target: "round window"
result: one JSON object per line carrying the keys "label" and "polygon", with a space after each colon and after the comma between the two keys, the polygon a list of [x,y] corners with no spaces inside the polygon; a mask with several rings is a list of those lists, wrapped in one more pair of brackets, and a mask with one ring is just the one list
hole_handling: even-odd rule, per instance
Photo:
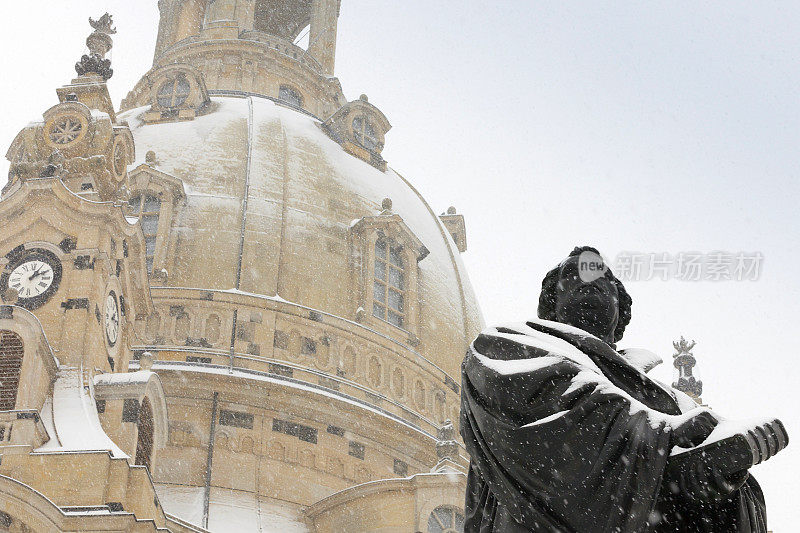
{"label": "round window", "polygon": [[188,81],[184,75],[180,75],[169,80],[162,84],[158,91],[157,99],[159,106],[166,108],[177,108],[184,104],[188,98],[190,93],[191,87]]}
{"label": "round window", "polygon": [[448,506],[439,506],[431,514],[428,521],[428,533],[464,533],[464,516],[456,508]]}
{"label": "round window", "polygon": [[57,118],[49,123],[46,132],[47,140],[52,144],[59,147],[64,147],[74,143],[84,136],[86,129],[86,121],[81,116],[75,115],[66,115]]}

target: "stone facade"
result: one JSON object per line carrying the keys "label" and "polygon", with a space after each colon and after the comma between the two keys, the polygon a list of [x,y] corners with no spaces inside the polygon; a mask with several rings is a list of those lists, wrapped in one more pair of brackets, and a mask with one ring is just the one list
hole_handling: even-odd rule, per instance
{"label": "stone facade", "polygon": [[[348,103],[334,74],[338,0],[162,0],[154,65],[115,110],[105,84],[112,71],[106,57],[114,30],[109,16],[92,22],[91,51],[76,67],[79,76],[57,91],[60,102],[20,132],[9,148],[10,176],[0,200],[0,378],[0,527],[13,531],[343,531],[424,532],[457,531],[462,525],[467,457],[449,420],[459,420],[460,362],[470,340],[481,330],[482,318],[460,257],[468,242],[464,217],[451,208],[439,216],[406,179],[393,171],[381,155],[391,124],[365,96]],[[294,42],[307,31],[310,44],[306,51]]]}

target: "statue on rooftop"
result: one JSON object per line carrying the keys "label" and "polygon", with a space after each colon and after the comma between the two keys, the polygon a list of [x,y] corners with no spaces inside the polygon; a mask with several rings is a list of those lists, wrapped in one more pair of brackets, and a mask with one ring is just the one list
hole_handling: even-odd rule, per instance
{"label": "statue on rooftop", "polygon": [[461,433],[471,458],[466,498],[465,532],[658,533],[767,533],[764,494],[747,469],[775,454],[789,443],[781,422],[771,419],[745,426],[727,421],[680,392],[650,378],[645,373],[658,364],[657,356],[643,350],[616,350],[616,346],[631,318],[631,299],[621,282],[608,270],[596,249],[581,246],[544,277],[537,319],[487,329],[473,341],[462,366]]}

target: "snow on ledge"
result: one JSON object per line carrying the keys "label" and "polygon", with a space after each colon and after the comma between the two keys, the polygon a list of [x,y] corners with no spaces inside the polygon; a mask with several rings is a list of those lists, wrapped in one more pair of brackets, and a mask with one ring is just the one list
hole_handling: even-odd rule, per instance
{"label": "snow on ledge", "polygon": [[88,387],[84,387],[81,368],[60,367],[53,388],[52,417],[46,424],[48,430],[52,429],[55,433],[48,442],[33,451],[38,452],[108,451],[113,458],[129,458],[126,454],[113,442],[103,430],[98,415],[95,402],[89,391]]}

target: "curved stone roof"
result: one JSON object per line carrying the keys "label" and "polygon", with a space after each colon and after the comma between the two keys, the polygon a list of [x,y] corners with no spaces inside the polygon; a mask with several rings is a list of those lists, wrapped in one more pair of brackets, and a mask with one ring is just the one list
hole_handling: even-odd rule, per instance
{"label": "curved stone roof", "polygon": [[[144,124],[140,119],[146,108],[132,109],[120,117],[128,121],[135,139],[137,159],[131,169],[145,162],[147,152],[155,152],[154,168],[182,180],[186,194],[185,202],[177,207],[172,221],[167,286],[233,290],[276,297],[355,321],[358,303],[349,273],[354,267],[352,225],[362,217],[379,215],[383,198],[392,198],[393,210],[431,253],[418,263],[419,296],[418,351],[455,377],[466,346],[481,328],[482,318],[457,247],[431,207],[404,178],[389,168],[385,173],[351,155],[322,131],[317,119],[262,97],[213,96],[211,112],[190,121]],[[391,335],[410,343],[407,333],[389,330]],[[236,287],[240,247],[242,252],[240,285]]]}

